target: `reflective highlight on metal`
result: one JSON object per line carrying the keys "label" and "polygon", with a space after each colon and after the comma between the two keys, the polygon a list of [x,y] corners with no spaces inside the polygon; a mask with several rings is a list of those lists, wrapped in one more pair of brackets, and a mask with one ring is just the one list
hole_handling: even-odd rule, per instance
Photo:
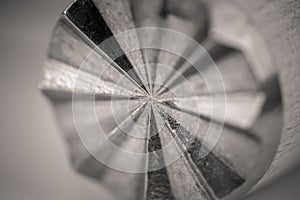
{"label": "reflective highlight on metal", "polygon": [[236,6],[227,2],[210,2],[198,0],[111,0],[77,0],[65,10],[58,22],[51,39],[48,56],[44,64],[44,71],[39,87],[52,101],[57,120],[63,132],[69,148],[72,165],[78,171],[97,180],[106,186],[122,199],[201,199],[205,200],[222,199],[236,199],[249,192],[265,173],[273,159],[280,139],[282,122],[280,91],[274,65],[262,38]]}

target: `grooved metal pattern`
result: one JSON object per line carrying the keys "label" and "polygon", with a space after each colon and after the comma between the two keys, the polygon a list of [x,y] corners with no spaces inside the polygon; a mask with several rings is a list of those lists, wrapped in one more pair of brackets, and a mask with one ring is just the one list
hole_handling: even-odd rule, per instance
{"label": "grooved metal pattern", "polygon": [[[257,47],[264,47],[261,39],[238,9],[228,3],[207,5],[204,1],[188,0],[183,5],[176,0],[133,1],[113,0],[76,0],[63,14],[54,32],[40,87],[53,102],[71,150],[72,163],[75,169],[97,180],[111,189],[122,199],[170,199],[204,199],[208,200],[223,199],[234,199],[244,194],[254,186],[264,173],[273,159],[280,135],[281,109],[280,93],[276,76],[270,71],[259,68],[265,65],[267,69],[273,69],[264,50],[261,57],[253,50]],[[112,37],[118,33],[137,27],[143,28],[151,25],[171,29],[182,32],[201,44],[215,63],[224,83],[226,98],[226,113],[224,117],[214,111],[213,107],[222,104],[222,92],[216,84],[208,87],[205,77],[213,78],[213,64],[201,55],[194,55],[195,50],[191,44],[182,44],[158,32],[146,39],[163,44],[172,41],[172,46],[179,48],[185,47],[185,56],[201,64],[201,75],[186,59],[163,50],[150,49],[127,53],[130,44],[143,44],[145,37],[138,35],[130,36],[124,41]],[[213,141],[205,134],[210,126],[221,129],[221,136],[206,157],[201,157],[200,151]],[[100,46],[108,38],[112,38],[108,46]],[[127,173],[125,169],[136,169],[140,173]],[[82,63],[89,64],[89,68],[80,69]],[[249,30],[249,37],[245,37],[244,32],[238,30]],[[124,167],[120,170],[112,168],[118,164]],[[71,118],[77,118],[75,125],[70,122]],[[163,64],[173,70],[168,70],[158,64]],[[192,87],[194,92],[188,90],[188,85]],[[244,45],[250,41],[252,46]],[[87,149],[82,148],[81,141]],[[147,156],[139,156],[142,152]],[[271,129],[264,128],[273,125]]]}

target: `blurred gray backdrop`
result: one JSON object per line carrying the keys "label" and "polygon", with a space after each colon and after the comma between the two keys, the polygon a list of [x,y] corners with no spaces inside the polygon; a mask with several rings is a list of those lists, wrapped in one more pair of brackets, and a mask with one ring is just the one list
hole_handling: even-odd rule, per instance
{"label": "blurred gray backdrop", "polygon": [[[61,12],[72,0],[2,0],[0,5],[0,90],[1,94],[0,111],[0,200],[80,200],[84,199],[93,200],[105,200],[113,195],[103,187],[93,181],[79,175],[72,170],[68,162],[66,149],[59,131],[55,124],[54,117],[49,103],[37,89],[37,83],[41,73],[41,64],[45,56],[50,35]],[[285,176],[265,188],[250,195],[247,200],[264,200],[268,199],[279,200],[285,199],[290,200],[300,199],[300,169],[296,168]]]}

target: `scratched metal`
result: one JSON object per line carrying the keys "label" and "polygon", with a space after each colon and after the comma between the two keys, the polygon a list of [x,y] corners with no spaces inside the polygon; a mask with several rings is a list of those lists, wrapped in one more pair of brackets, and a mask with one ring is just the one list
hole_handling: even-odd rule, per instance
{"label": "scratched metal", "polygon": [[[152,0],[76,0],[62,14],[52,35],[47,58],[44,63],[43,75],[39,84],[40,89],[51,99],[57,119],[69,147],[72,166],[81,173],[86,175],[105,185],[118,197],[125,200],[156,199],[200,199],[204,200],[225,199],[236,199],[249,192],[265,173],[273,159],[277,149],[281,133],[281,99],[275,70],[263,40],[244,15],[235,5],[225,2],[211,3],[199,0]],[[204,63],[200,76],[192,65],[181,57],[166,51],[153,49],[143,49],[129,53],[122,53],[133,43],[143,44],[145,40],[160,44],[173,40],[158,32],[154,35],[134,35],[123,40],[113,39],[109,46],[101,46],[102,42],[123,31],[145,27],[158,27],[172,29],[187,35],[202,45],[216,64],[224,83],[226,98],[226,114],[224,118],[211,110],[219,101],[212,103],[211,97],[218,97],[222,91],[212,85],[209,90],[202,76],[211,75],[211,66],[206,64],[202,55],[194,55],[194,49],[185,43],[185,54],[195,62]],[[145,173],[125,173],[110,168],[96,159],[85,147],[92,148],[113,162],[120,162],[137,169],[145,169]],[[200,148],[205,148],[206,131],[211,127],[222,128],[222,134],[212,150],[206,157],[199,157]],[[76,103],[83,111],[79,125],[84,128],[88,144],[83,145],[74,121],[72,95],[77,92],[83,97]],[[126,151],[136,153],[160,152],[129,163],[123,155],[114,150],[109,150],[109,142]],[[166,167],[153,171],[146,171],[153,166],[167,163],[169,158],[180,153],[177,160]],[[110,141],[103,142],[96,129],[100,125]],[[93,122],[89,105],[94,104],[93,114],[98,118]],[[145,136],[145,138],[134,138],[130,132]],[[183,44],[173,41],[172,46],[182,48]],[[156,64],[165,65],[175,70],[165,70]],[[87,61],[89,67],[81,70],[81,64]],[[186,89],[187,83],[193,88],[194,93]],[[155,84],[159,77],[161,84]],[[89,101],[92,95],[94,102]]]}

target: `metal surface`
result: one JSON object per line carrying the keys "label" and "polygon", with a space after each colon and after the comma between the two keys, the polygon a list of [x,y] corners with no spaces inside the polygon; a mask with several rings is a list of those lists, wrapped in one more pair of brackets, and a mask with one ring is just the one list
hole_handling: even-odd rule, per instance
{"label": "metal surface", "polygon": [[[51,40],[48,57],[45,62],[43,76],[40,87],[52,101],[60,124],[69,146],[73,166],[79,171],[97,180],[107,186],[123,199],[234,199],[243,195],[251,189],[265,173],[273,159],[279,143],[281,130],[281,101],[275,69],[262,39],[244,16],[233,4],[225,3],[210,4],[192,0],[182,3],[175,0],[156,1],[102,0],[77,0],[62,15],[56,27]],[[206,58],[198,54],[191,44],[183,44],[159,32],[148,36],[136,34],[121,40],[117,38],[112,40],[109,47],[101,48],[101,43],[114,35],[133,28],[155,26],[172,29],[182,32],[202,44],[215,63],[224,83],[226,98],[226,116],[215,113],[212,108],[224,103],[211,100],[223,94],[217,84],[208,86],[205,77],[214,78],[213,64],[204,62]],[[197,63],[202,65],[201,76],[186,59],[166,51],[154,49],[144,49],[125,54],[121,53],[133,44],[142,44],[150,41],[163,45],[171,43],[173,49],[182,48],[185,56]],[[113,163],[121,163],[137,169],[146,168],[145,173],[126,173],[113,169],[102,163],[88,149],[96,149],[98,153]],[[132,163],[125,159],[125,155],[109,148],[109,144],[104,142],[95,127],[99,125],[107,136],[109,141],[120,148],[132,153],[144,153],[148,155]],[[223,129],[214,148],[204,157],[200,157],[199,152],[207,145],[202,141],[215,142],[206,138],[206,132],[210,126]],[[74,122],[74,94],[83,97],[76,102],[81,109],[80,124]],[[84,130],[84,136],[88,144],[82,144],[82,135],[78,134],[79,129]],[[92,119],[90,107],[92,103],[97,120]],[[88,59],[88,67],[82,68],[91,52],[93,59]],[[157,170],[147,170],[167,163],[171,163]],[[139,133],[147,138],[132,137],[132,133]],[[89,96],[93,96],[96,102],[89,102]],[[178,156],[174,163],[168,159]],[[112,59],[117,54],[122,54],[118,59]],[[193,92],[187,88],[192,87]]]}

